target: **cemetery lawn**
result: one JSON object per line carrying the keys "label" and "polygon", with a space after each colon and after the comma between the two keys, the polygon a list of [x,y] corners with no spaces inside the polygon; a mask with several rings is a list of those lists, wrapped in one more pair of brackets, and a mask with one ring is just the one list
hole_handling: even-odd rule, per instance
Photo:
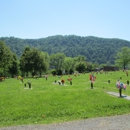
{"label": "cemetery lawn", "polygon": [[[91,90],[89,77],[90,73],[82,74],[76,76],[72,75],[70,77],[72,80],[72,86],[67,80],[69,77],[68,75],[60,77],[54,77],[50,75],[47,80],[43,77],[38,79],[28,78],[24,78],[24,83],[23,83],[15,78],[9,78],[4,81],[0,82],[0,127],[20,125],[27,124],[45,124],[77,120],[90,118],[107,116],[118,115],[130,113],[130,100],[128,100],[107,94],[107,92],[118,92],[118,90],[115,86],[118,79],[122,77],[121,81],[125,83],[130,80],[130,76],[127,77],[125,72],[118,71],[116,72],[110,72],[107,74],[103,73],[93,74],[96,76],[96,80],[94,84],[94,88]],[[54,80],[65,79],[65,84],[64,86],[54,83]],[[130,87],[128,84],[125,92],[123,89],[122,94],[130,96]],[[28,84],[24,88],[24,84],[28,82],[31,82],[32,89],[28,89]],[[110,83],[107,81],[110,80]]]}

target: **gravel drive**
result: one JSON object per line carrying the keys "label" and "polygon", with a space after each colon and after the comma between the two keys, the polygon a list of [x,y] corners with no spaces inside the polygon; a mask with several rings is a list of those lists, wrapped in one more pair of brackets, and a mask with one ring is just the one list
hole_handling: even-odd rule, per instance
{"label": "gravel drive", "polygon": [[107,117],[94,118],[88,119],[83,120],[75,121],[68,122],[55,124],[43,125],[26,125],[16,126],[10,127],[0,128],[0,130],[130,130],[130,114],[126,114],[126,115],[113,116]]}

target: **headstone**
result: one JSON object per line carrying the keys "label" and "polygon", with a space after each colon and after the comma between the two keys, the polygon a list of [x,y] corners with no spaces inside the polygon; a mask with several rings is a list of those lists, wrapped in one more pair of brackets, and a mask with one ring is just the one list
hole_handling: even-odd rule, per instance
{"label": "headstone", "polygon": [[91,89],[93,89],[93,83],[91,81]]}
{"label": "headstone", "polygon": [[127,85],[129,85],[129,80],[127,80]]}
{"label": "headstone", "polygon": [[27,82],[29,86],[29,89],[31,89],[31,83],[29,82]]}
{"label": "headstone", "polygon": [[72,85],[72,81],[70,81],[70,85]]}
{"label": "headstone", "polygon": [[61,84],[61,82],[57,82],[59,83],[60,86]]}

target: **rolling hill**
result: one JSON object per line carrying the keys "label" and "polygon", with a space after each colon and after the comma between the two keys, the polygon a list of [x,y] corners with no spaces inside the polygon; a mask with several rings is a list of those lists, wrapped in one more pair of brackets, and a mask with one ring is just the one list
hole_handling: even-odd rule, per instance
{"label": "rolling hill", "polygon": [[101,38],[92,36],[88,36],[84,37],[73,35],[68,35],[64,36],[60,35],[55,35],[57,36],[50,36],[45,38],[33,39],[24,39],[12,37],[1,37],[0,40],[5,42],[6,45],[10,47],[11,51],[12,51],[18,55],[19,58],[23,52],[24,48],[27,46],[38,48],[40,50],[46,52],[48,52],[48,54],[52,54],[54,53],[61,52],[65,54],[66,56],[73,57],[80,55],[82,55],[86,56],[87,60],[88,61],[93,63],[106,64],[114,64],[115,58],[117,51],[120,51],[121,48],[125,46],[130,47],[130,41],[114,38],[111,39],[107,38]]}

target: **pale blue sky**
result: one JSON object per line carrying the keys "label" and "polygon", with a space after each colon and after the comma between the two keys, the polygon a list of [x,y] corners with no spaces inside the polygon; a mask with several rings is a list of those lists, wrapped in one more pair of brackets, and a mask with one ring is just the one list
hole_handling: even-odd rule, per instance
{"label": "pale blue sky", "polygon": [[13,36],[19,38],[27,38],[31,39],[44,38],[49,36],[58,35],[66,35],[89,36],[93,36],[105,38],[118,38],[130,41],[130,0],[0,0],[0,37],[8,37]]}

